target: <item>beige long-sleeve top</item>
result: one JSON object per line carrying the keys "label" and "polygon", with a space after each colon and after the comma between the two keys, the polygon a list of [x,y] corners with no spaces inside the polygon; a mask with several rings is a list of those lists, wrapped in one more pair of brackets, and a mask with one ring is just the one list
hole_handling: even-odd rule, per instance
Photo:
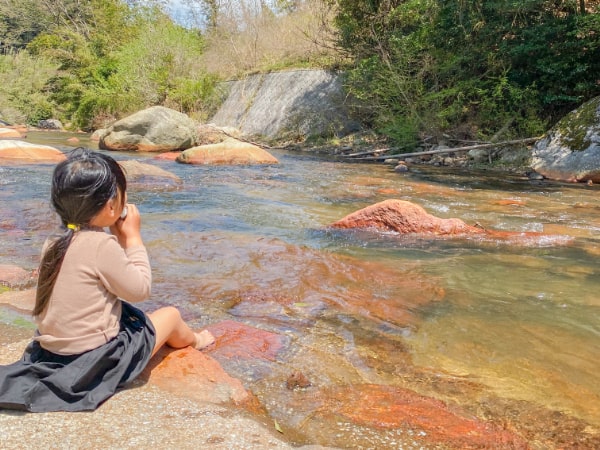
{"label": "beige long-sleeve top", "polygon": [[101,229],[77,231],[66,253],[47,307],[36,319],[38,329],[35,338],[45,350],[64,355],[77,354],[99,347],[117,335],[119,331],[121,312],[121,298],[131,302],[143,301],[149,297],[151,288],[151,271],[147,252],[144,246],[131,247],[125,250],[120,246],[116,238]]}

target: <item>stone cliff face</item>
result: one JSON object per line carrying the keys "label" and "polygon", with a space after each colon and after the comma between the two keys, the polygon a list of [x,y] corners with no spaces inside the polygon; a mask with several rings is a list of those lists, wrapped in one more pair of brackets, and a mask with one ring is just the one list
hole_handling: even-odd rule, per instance
{"label": "stone cliff face", "polygon": [[358,122],[351,118],[347,101],[342,85],[340,76],[323,70],[296,70],[283,72],[253,75],[241,80],[231,81],[223,84],[226,94],[226,99],[211,121],[219,127],[234,127],[240,130],[244,136],[258,136],[273,139],[304,139],[312,137],[326,137],[343,136],[360,128]]}

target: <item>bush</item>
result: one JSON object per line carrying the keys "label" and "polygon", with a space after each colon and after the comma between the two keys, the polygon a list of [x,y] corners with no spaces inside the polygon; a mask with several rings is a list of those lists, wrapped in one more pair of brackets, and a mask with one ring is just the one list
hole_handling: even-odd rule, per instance
{"label": "bush", "polygon": [[48,81],[58,74],[58,65],[43,57],[31,56],[26,50],[21,52],[5,55],[0,55],[0,77],[2,81],[0,85],[0,114],[4,120],[14,123],[26,123],[36,125],[38,120],[52,118],[61,118],[62,114],[56,104],[52,102],[46,88]]}

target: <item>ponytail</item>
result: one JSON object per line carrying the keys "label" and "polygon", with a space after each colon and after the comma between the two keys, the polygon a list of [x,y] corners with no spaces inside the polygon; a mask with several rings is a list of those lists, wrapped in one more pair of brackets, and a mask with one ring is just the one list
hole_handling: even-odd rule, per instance
{"label": "ponytail", "polygon": [[67,250],[73,238],[75,231],[67,227],[62,235],[58,236],[56,240],[50,244],[44,253],[39,267],[39,271],[35,306],[32,313],[33,316],[39,316],[44,310],[48,303],[65,256]]}

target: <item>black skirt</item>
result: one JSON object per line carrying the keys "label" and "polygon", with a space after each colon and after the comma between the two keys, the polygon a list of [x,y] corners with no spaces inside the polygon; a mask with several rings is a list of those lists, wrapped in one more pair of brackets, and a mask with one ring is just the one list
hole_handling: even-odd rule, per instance
{"label": "black skirt", "polygon": [[96,409],[101,403],[113,395],[118,389],[134,379],[143,371],[151,357],[155,342],[155,331],[153,325],[142,311],[123,301],[120,332],[116,337],[98,348],[76,355],[58,355],[45,350],[36,341],[32,341],[27,347],[21,360],[6,366],[0,366],[0,408],[23,410],[34,412],[67,411],[87,411]]}

